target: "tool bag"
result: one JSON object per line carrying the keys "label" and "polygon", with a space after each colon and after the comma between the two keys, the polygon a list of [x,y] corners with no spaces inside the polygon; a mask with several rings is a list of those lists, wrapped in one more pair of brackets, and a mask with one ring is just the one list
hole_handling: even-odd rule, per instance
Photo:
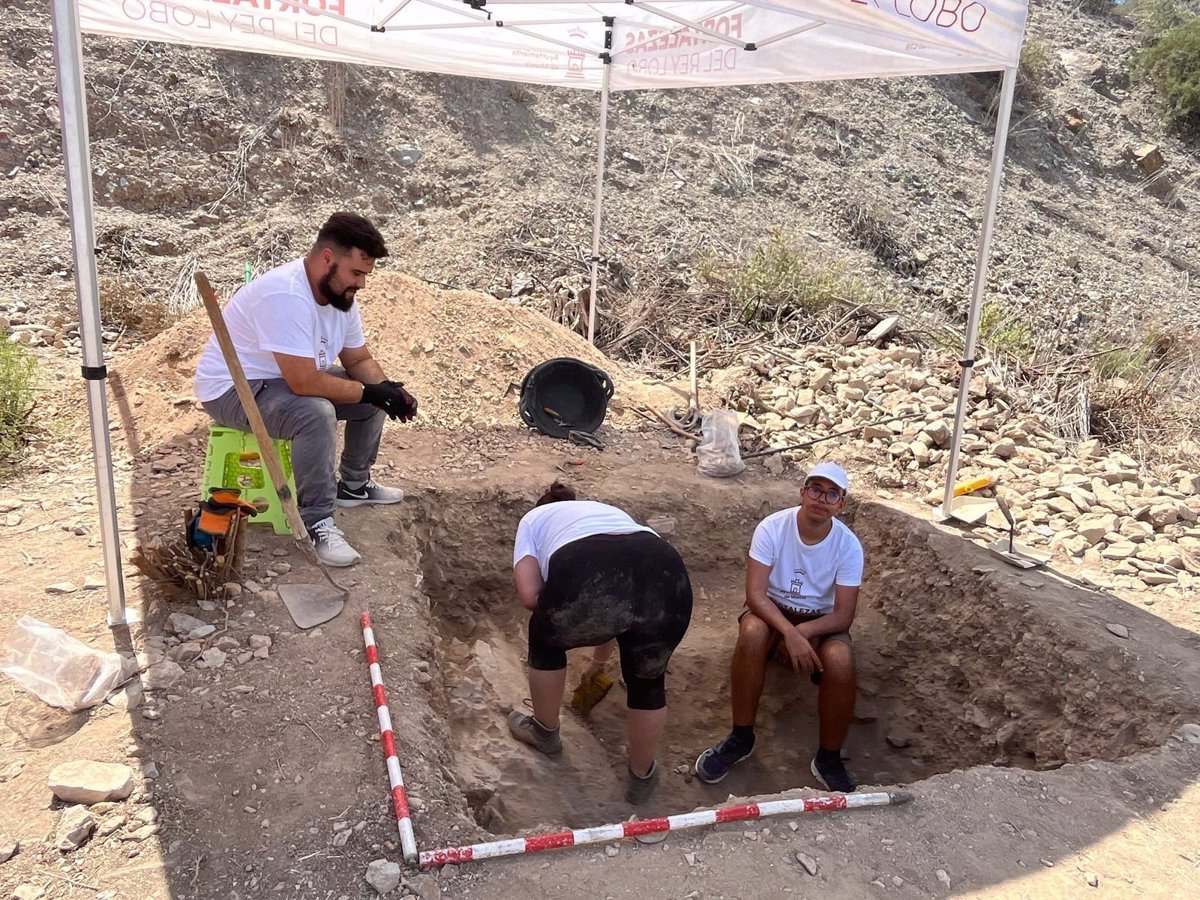
{"label": "tool bag", "polygon": [[206,551],[222,550],[220,546],[232,532],[235,521],[242,516],[256,516],[259,510],[252,504],[240,498],[240,489],[219,487],[210,489],[210,497],[199,504],[199,508],[187,521],[187,541],[189,546]]}
{"label": "tool bag", "polygon": [[597,367],[577,359],[563,357],[548,360],[532,368],[521,383],[519,411],[522,420],[526,425],[552,437],[569,439],[572,431],[589,436],[604,422],[608,403],[615,390],[609,375]]}

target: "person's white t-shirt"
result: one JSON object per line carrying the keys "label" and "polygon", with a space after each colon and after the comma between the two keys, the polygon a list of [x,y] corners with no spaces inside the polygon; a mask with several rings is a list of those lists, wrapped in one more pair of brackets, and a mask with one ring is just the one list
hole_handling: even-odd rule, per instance
{"label": "person's white t-shirt", "polygon": [[754,533],[749,554],[750,558],[771,567],[767,592],[770,599],[783,609],[806,615],[825,615],[834,608],[834,590],[837,585],[852,587],[861,585],[864,559],[861,543],[848,527],[834,518],[829,534],[818,544],[808,545],[801,540],[797,522],[798,506],[771,514],[761,521]]}
{"label": "person's white t-shirt", "polygon": [[[319,305],[314,298],[304,267],[302,258],[268,272],[238,290],[223,312],[224,318],[237,354],[248,380],[282,378],[273,353],[313,358],[319,371],[329,370],[344,348],[357,348],[366,344],[357,304],[344,313],[331,305]],[[215,335],[210,337],[197,366],[194,384],[195,396],[201,401],[215,400],[230,389],[233,383]]]}
{"label": "person's white t-shirt", "polygon": [[554,501],[533,509],[522,518],[518,526],[514,547],[513,567],[525,557],[531,556],[537,559],[543,580],[547,579],[549,561],[553,553],[568,543],[587,537],[603,534],[628,534],[642,531],[657,534],[652,529],[638,524],[626,513],[618,508],[595,501]]}

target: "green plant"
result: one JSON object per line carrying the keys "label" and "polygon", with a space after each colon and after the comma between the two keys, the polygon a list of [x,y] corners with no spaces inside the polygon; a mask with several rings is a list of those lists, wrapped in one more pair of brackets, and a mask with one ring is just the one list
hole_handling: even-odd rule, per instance
{"label": "green plant", "polygon": [[0,345],[0,461],[9,461],[24,442],[29,416],[33,406],[33,376],[35,365],[34,357],[21,345],[4,341]]}
{"label": "green plant", "polygon": [[1011,308],[1001,303],[987,303],[983,308],[980,319],[979,334],[984,345],[994,353],[1002,353],[1012,357],[1027,359],[1033,354],[1033,334],[1028,324],[1019,320]]}
{"label": "green plant", "polygon": [[1160,96],[1165,116],[1179,126],[1200,126],[1200,19],[1194,18],[1185,24],[1174,27],[1138,57],[1138,69],[1153,82]]}
{"label": "green plant", "polygon": [[798,312],[811,314],[820,312],[834,302],[869,303],[873,298],[869,289],[861,280],[848,273],[843,263],[822,259],[798,245],[781,231],[775,231],[766,243],[755,248],[744,264],[734,269],[728,278],[732,298],[744,323],[778,321]]}
{"label": "green plant", "polygon": [[1036,94],[1046,87],[1051,75],[1053,63],[1050,50],[1045,43],[1031,39],[1023,44],[1020,54],[1018,72],[1018,84],[1026,94]]}
{"label": "green plant", "polygon": [[1196,18],[1196,13],[1192,11],[1180,0],[1131,0],[1123,5],[1122,12],[1127,16],[1137,22],[1153,41],[1157,41],[1168,32]]}
{"label": "green plant", "polygon": [[1121,379],[1132,381],[1146,374],[1151,368],[1151,361],[1149,349],[1145,344],[1129,347],[1117,347],[1104,352],[1095,359],[1092,366],[1092,371],[1097,378],[1103,380]]}

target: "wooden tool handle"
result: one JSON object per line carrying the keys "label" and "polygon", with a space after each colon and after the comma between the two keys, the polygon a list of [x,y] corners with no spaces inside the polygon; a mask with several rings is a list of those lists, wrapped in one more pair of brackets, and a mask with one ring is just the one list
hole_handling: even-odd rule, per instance
{"label": "wooden tool handle", "polygon": [[1007,503],[1001,495],[997,494],[995,500],[1000,510],[1010,527],[1010,529],[1015,528],[1015,520]]}
{"label": "wooden tool handle", "polygon": [[247,380],[225,323],[215,292],[204,274],[198,271],[194,278],[243,408],[258,444],[261,458],[265,464],[272,483],[282,504],[295,540],[306,548],[308,554],[315,559],[311,542],[286,478],[282,465]]}

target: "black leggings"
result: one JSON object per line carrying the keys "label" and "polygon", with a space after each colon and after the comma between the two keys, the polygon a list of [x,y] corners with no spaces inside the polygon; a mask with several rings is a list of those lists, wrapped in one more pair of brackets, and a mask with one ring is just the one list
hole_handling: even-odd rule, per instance
{"label": "black leggings", "polygon": [[656,710],[665,707],[665,673],[669,659],[689,626],[692,608],[692,590],[686,569],[677,551],[663,539],[646,531],[623,535],[597,535],[574,541],[557,550],[549,560],[548,577],[529,620],[529,663],[532,669],[554,671],[567,667],[566,650],[598,645],[615,637],[619,646],[622,675],[627,688],[627,702],[630,709]]}

